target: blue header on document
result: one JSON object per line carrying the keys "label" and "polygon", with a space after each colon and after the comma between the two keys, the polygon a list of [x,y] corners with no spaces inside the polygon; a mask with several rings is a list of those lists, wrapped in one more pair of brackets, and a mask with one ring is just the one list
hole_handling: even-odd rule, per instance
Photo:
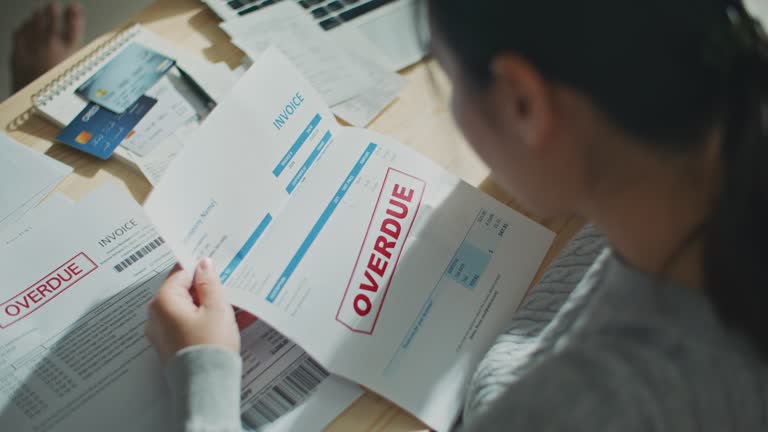
{"label": "blue header on document", "polygon": [[263,219],[235,256],[220,274],[220,279],[222,283],[225,283],[250,251],[260,237],[264,232],[272,220],[271,214],[267,213]]}
{"label": "blue header on document", "polygon": [[321,140],[306,160],[302,166],[293,178],[286,188],[287,193],[291,194],[304,177],[311,166],[319,156],[325,149],[332,136],[331,132],[327,131]]}
{"label": "blue header on document", "polygon": [[378,144],[370,143],[369,144],[336,193],[290,261],[282,274],[268,294],[267,301],[271,303],[275,301],[290,277],[298,266],[316,238],[319,234],[354,182],[376,149]]}
{"label": "blue header on document", "polygon": [[314,131],[322,119],[320,114],[316,114],[284,156],[280,161],[273,171],[273,176],[278,177],[288,165],[295,155],[301,148]]}

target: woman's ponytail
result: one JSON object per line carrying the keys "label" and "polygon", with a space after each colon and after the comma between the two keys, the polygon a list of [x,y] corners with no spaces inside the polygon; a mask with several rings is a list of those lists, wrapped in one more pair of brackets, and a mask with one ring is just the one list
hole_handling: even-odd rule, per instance
{"label": "woman's ponytail", "polygon": [[724,138],[721,150],[723,179],[720,199],[706,228],[704,263],[706,289],[715,307],[726,324],[746,335],[768,360],[768,43],[760,26],[744,9],[740,1],[733,1],[729,9],[730,35],[719,35],[718,40],[723,50],[719,58],[727,76],[727,98]]}

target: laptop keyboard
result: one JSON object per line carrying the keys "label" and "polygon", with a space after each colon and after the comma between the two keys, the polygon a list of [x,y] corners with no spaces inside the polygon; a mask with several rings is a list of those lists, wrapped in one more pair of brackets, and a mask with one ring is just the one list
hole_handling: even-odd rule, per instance
{"label": "laptop keyboard", "polygon": [[[311,14],[311,15],[324,30],[330,30],[340,25],[345,22],[350,21],[362,15],[397,0],[294,0],[301,6]],[[282,0],[227,0],[228,6],[242,16],[281,1]]]}

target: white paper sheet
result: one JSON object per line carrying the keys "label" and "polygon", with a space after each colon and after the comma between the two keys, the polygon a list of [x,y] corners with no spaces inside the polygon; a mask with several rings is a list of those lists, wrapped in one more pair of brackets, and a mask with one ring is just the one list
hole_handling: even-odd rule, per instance
{"label": "white paper sheet", "polygon": [[353,126],[365,127],[372,121],[394,101],[407,83],[406,79],[391,68],[392,61],[388,58],[386,53],[377,45],[373,43],[355,26],[341,26],[328,33],[333,42],[349,55],[367,76],[368,87],[353,98],[332,106],[334,113]]}
{"label": "white paper sheet", "polygon": [[191,120],[161,141],[150,153],[143,157],[135,154],[129,151],[125,152],[146,178],[150,184],[155,185],[159,182],[161,178],[176,156],[180,153],[184,146],[186,136],[194,132],[199,127],[199,123],[195,120]]}
{"label": "white paper sheet", "polygon": [[236,20],[225,21],[219,26],[232,37],[232,42],[253,59],[258,58],[262,52],[272,45],[278,46],[291,60],[322,95],[327,104],[334,105],[360,94],[367,86],[366,77],[353,61],[333,41],[323,30],[318,27],[301,7],[294,2],[283,2],[265,9],[256,14],[250,14]]}
{"label": "white paper sheet", "polygon": [[56,220],[51,215],[64,216],[71,209],[73,202],[70,198],[60,193],[53,193],[43,202],[28,212],[19,220],[7,226],[0,234],[0,245],[7,246],[20,239],[29,233],[34,229],[40,229]]}
{"label": "white paper sheet", "polygon": [[[330,370],[384,395],[435,429],[447,430],[458,414],[465,385],[478,362],[523,297],[554,236],[549,231],[470,186],[395,140],[358,128],[339,128],[321,97],[277,49],[270,49],[261,57],[192,137],[148,199],[145,208],[184,266],[191,267],[203,256],[210,256],[219,267],[231,302],[257,315],[297,343]],[[228,138],[211,147],[211,140],[226,133]],[[286,104],[296,105],[287,115]]]}
{"label": "white paper sheet", "polygon": [[[199,97],[178,74],[172,72],[157,83],[147,94],[158,98],[158,103],[137,126],[135,135],[124,141],[115,153],[138,168],[151,184],[156,184],[178,152],[182,149],[184,144],[183,137],[196,129],[201,121],[210,111],[203,104]],[[208,84],[206,91],[215,99],[220,99],[230,91],[238,76],[224,64],[220,63],[203,67],[198,64],[195,68]]]}
{"label": "white paper sheet", "polygon": [[25,213],[31,209],[62,181],[68,174],[72,172],[72,168],[58,161],[18,143],[4,133],[0,133],[0,188],[0,231],[10,224],[19,220]]}
{"label": "white paper sheet", "polygon": [[[147,303],[164,279],[175,259],[134,200],[115,185],[108,184],[60,213],[41,213],[51,207],[26,221],[29,229],[9,246],[0,246],[0,258],[13,270],[0,288],[0,429],[22,432],[63,430],[156,431],[173,429],[171,400],[158,357],[143,334]],[[329,420],[313,414],[312,408],[321,401],[334,401],[327,408],[332,416],[338,415],[363,392],[358,387],[318,369],[303,351],[259,320],[241,324],[244,370],[241,407],[245,428],[255,428],[289,411],[292,415],[280,421],[289,425],[311,418],[319,431]]]}
{"label": "white paper sheet", "polygon": [[[279,47],[321,94],[334,113],[353,126],[365,127],[395,99],[406,83],[404,78],[373,59],[383,54],[369,42],[338,43],[343,36],[323,32],[303,9],[290,1],[271,7],[257,14],[251,14],[239,19],[224,22],[220,25],[230,36],[235,44],[254,59],[271,45]],[[364,38],[361,34],[344,31],[352,37]]]}
{"label": "white paper sheet", "polygon": [[145,157],[158,147],[165,139],[183,126],[191,122],[198,122],[207,111],[199,97],[190,89],[188,84],[170,71],[166,76],[162,77],[152,88],[147,91],[146,96],[154,98],[158,101],[140,121],[126,139],[121,142],[120,146],[129,150],[140,157]]}
{"label": "white paper sheet", "polygon": [[355,57],[358,67],[364,71],[369,78],[369,85],[359,94],[354,97],[333,106],[332,109],[335,114],[353,126],[365,127],[370,123],[396,99],[406,83],[406,79],[398,74],[389,71],[363,57]]}
{"label": "white paper sheet", "polygon": [[147,156],[136,160],[136,164],[142,173],[152,185],[156,185],[168,167],[175,157],[183,148],[184,142],[180,133],[176,132],[166,138]]}

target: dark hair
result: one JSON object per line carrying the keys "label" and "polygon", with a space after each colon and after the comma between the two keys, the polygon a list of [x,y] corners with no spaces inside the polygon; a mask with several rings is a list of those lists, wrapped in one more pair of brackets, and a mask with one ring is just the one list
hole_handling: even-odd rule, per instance
{"label": "dark hair", "polygon": [[644,1],[596,0],[587,2],[546,0],[523,1],[505,0],[429,0],[429,14],[441,38],[449,46],[472,81],[481,87],[491,81],[490,61],[501,52],[511,52],[526,58],[546,79],[567,85],[584,93],[620,128],[668,152],[685,152],[703,144],[716,125],[724,126],[724,138],[721,150],[723,177],[718,203],[699,233],[704,241],[705,288],[723,322],[747,335],[764,357],[768,359],[768,297],[763,274],[768,272],[768,264],[763,249],[768,247],[768,100],[768,45],[760,26],[746,11],[741,0],[650,0]]}

